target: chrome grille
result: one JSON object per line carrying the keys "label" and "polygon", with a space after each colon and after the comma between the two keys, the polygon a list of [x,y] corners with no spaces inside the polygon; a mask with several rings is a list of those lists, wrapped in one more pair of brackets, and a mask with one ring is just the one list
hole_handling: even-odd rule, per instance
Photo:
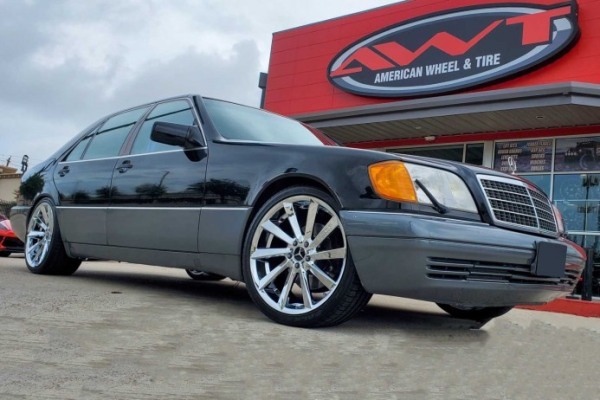
{"label": "chrome grille", "polygon": [[558,231],[551,204],[546,196],[533,187],[517,180],[492,176],[480,176],[479,180],[485,194],[495,222],[499,225],[508,225],[513,228],[538,233],[555,235]]}

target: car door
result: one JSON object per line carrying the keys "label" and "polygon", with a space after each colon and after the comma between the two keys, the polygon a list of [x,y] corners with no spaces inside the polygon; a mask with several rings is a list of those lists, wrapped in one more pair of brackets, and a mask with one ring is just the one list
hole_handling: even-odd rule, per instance
{"label": "car door", "polygon": [[120,153],[130,132],[142,115],[147,111],[149,107],[145,107],[123,112],[111,117],[90,133],[84,136],[81,140],[63,159],[56,168],[53,176],[59,199],[57,207],[57,216],[63,238],[66,242],[77,243],[106,245],[106,212],[110,199],[111,178]]}
{"label": "car door", "polygon": [[120,157],[113,173],[111,199],[108,215],[107,225],[108,245],[133,248],[187,252],[198,252],[197,240],[200,213],[204,200],[204,191],[207,162],[207,148],[203,147],[189,150],[152,141],[150,136],[154,122],[165,122],[187,125],[199,124],[196,113],[190,101],[186,99],[180,99],[157,104],[147,116],[130,146],[129,155]]}

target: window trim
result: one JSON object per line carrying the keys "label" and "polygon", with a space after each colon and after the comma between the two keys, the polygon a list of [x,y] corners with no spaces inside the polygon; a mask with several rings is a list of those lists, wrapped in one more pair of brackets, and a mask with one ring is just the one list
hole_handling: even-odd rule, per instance
{"label": "window trim", "polygon": [[90,147],[97,135],[100,133],[108,132],[122,128],[128,125],[122,125],[111,128],[101,132],[103,126],[114,117],[130,112],[140,109],[146,108],[146,110],[138,119],[133,125],[124,140],[116,156],[104,157],[101,159],[108,159],[114,157],[118,157],[122,156],[124,150],[128,142],[130,136],[135,130],[139,128],[140,122],[147,115],[149,110],[152,108],[152,104],[146,105],[135,107],[119,112],[113,114],[107,118],[99,125],[98,129],[94,132],[93,137],[90,141],[80,159],[80,160],[85,161],[97,160],[101,158],[86,159],[85,156],[89,150]]}
{"label": "window trim", "polygon": [[[73,144],[69,148],[65,150],[57,157],[60,163],[70,163],[75,162],[117,158],[128,155],[135,156],[130,154],[130,140],[136,137],[140,125],[140,121],[145,121],[147,115],[158,105],[164,103],[181,100],[185,100],[190,104],[194,114],[195,119],[199,122],[198,127],[202,134],[204,140],[205,146],[201,146],[190,150],[203,149],[207,147],[208,143],[206,136],[205,130],[203,126],[205,122],[201,115],[193,98],[198,96],[185,96],[181,97],[173,97],[132,107],[114,112],[105,116],[96,122],[84,132],[80,132],[79,136]],[[144,107],[148,108],[147,112],[143,114],[133,127],[120,150],[117,156],[98,158],[86,160],[82,158],[87,151],[96,133],[107,121],[113,117],[123,113]],[[78,160],[65,161],[67,157],[80,142],[87,137],[92,137],[86,148]],[[154,153],[146,153],[138,155],[156,154]],[[178,150],[173,151],[184,151],[184,149]]]}
{"label": "window trim", "polygon": [[[72,162],[81,161],[83,156],[87,150],[91,142],[97,131],[104,123],[108,119],[103,119],[94,126],[94,127],[80,137],[60,158],[60,162]],[[88,142],[80,156],[78,160],[66,160],[73,150],[84,140],[89,137],[90,138],[89,142]]]}
{"label": "window trim", "polygon": [[[129,138],[125,141],[126,146],[122,150],[121,157],[126,156],[134,156],[154,154],[179,151],[199,150],[207,148],[208,142],[203,129],[200,123],[201,119],[197,110],[194,104],[189,97],[182,97],[180,98],[171,98],[159,101],[151,104],[147,113],[145,113],[139,121],[134,130],[133,129]],[[167,103],[175,102],[177,101],[186,101],[192,111],[196,125],[199,128],[204,140],[205,145],[187,149],[164,150],[153,152],[134,154],[131,153],[135,141],[143,124],[154,109],[160,105]]]}
{"label": "window trim", "polygon": [[[118,155],[120,156],[115,156],[100,158],[90,159],[84,160],[62,161],[59,162],[59,164],[68,163],[76,163],[93,161],[102,160],[119,159],[125,157],[122,155]],[[174,149],[176,150],[160,151],[162,152],[143,153],[137,154],[125,155],[127,158],[141,156],[145,156],[153,154],[164,153],[171,153],[187,151],[184,149]]]}

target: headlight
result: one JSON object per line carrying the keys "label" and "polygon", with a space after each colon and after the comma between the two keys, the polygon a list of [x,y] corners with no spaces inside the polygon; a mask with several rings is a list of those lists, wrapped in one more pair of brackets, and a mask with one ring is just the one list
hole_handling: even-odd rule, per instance
{"label": "headlight", "polygon": [[[385,161],[369,166],[369,175],[375,191],[382,198],[395,201],[434,205],[432,201],[422,187],[424,187],[435,200],[445,207],[458,210],[477,213],[478,211],[472,196],[465,183],[455,174],[439,169],[395,161]],[[417,180],[421,185],[416,184]]]}

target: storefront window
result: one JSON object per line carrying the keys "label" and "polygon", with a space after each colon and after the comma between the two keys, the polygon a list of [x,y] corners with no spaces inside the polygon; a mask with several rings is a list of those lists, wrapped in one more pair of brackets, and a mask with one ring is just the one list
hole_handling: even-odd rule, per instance
{"label": "storefront window", "polygon": [[561,212],[566,225],[570,231],[584,231],[585,223],[585,191],[582,185],[582,176],[578,174],[570,174],[568,175],[557,175],[554,179],[554,201]]}
{"label": "storefront window", "polygon": [[569,230],[574,231],[596,232],[600,230],[600,216],[598,207],[600,203],[600,174],[569,174],[565,175],[556,175],[554,182],[554,196],[555,202],[561,211]]}
{"label": "storefront window", "polygon": [[465,144],[446,146],[439,146],[417,147],[409,148],[387,149],[388,152],[410,155],[421,156],[459,162],[465,162],[470,164],[479,165],[483,165],[484,143],[473,143],[471,144]]}
{"label": "storefront window", "polygon": [[483,163],[484,150],[484,146],[481,142],[476,144],[468,144],[466,147],[465,158],[465,162],[469,164],[478,165],[482,165]]}
{"label": "storefront window", "polygon": [[551,174],[539,174],[535,175],[525,174],[520,176],[530,181],[543,191],[546,195],[550,197],[551,193]]}
{"label": "storefront window", "polygon": [[495,143],[494,169],[521,176],[529,180],[549,195],[563,215],[568,230],[577,234],[600,232],[600,137],[586,137],[526,140],[499,142]]}
{"label": "storefront window", "polygon": [[445,160],[463,162],[463,157],[464,145],[461,145],[455,146],[446,146],[432,147],[416,148],[398,149],[390,150],[390,152],[411,155],[430,157]]}
{"label": "storefront window", "polygon": [[582,138],[576,138],[556,139],[555,172],[572,171],[587,171],[600,170],[600,137],[588,137]]}
{"label": "storefront window", "polygon": [[535,173],[550,172],[552,163],[552,153],[553,139],[542,139],[538,140],[527,140],[495,143],[494,169],[508,173]]}
{"label": "storefront window", "polygon": [[[593,296],[600,296],[600,236],[591,234],[592,235],[569,235],[569,239],[581,246],[585,248],[589,248],[593,249],[593,262],[594,268],[592,274],[593,274],[592,283],[592,292]],[[575,293],[581,293],[581,281],[575,289]]]}
{"label": "storefront window", "polygon": [[[561,212],[571,240],[583,247],[590,248],[594,251],[594,267],[593,294],[600,296],[600,136],[584,137],[499,142],[495,143],[494,169],[521,176],[529,180],[549,195]],[[574,292],[581,293],[579,285]]]}

